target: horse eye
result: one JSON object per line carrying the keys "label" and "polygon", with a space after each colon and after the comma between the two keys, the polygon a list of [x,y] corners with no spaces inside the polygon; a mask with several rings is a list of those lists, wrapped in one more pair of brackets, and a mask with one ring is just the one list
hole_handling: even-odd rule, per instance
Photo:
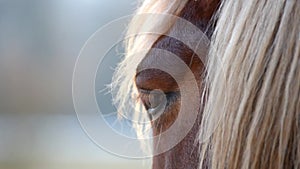
{"label": "horse eye", "polygon": [[140,94],[140,98],[144,105],[146,109],[151,120],[153,120],[160,116],[164,111],[168,103],[168,100],[166,94],[160,90],[154,90],[150,91],[142,89],[139,89]]}
{"label": "horse eye", "polygon": [[160,115],[164,113],[166,109],[167,109],[171,106],[178,101],[179,95],[180,95],[179,92],[170,92],[164,93],[163,91],[159,90],[155,89],[157,90],[148,91],[150,90],[139,89],[140,97],[140,98],[144,105],[148,113],[150,120],[154,120],[158,118]]}
{"label": "horse eye", "polygon": [[164,101],[166,96],[164,95],[166,94],[159,90],[149,90],[139,89],[139,96],[144,105],[147,110],[151,108],[153,108],[152,109],[160,106]]}

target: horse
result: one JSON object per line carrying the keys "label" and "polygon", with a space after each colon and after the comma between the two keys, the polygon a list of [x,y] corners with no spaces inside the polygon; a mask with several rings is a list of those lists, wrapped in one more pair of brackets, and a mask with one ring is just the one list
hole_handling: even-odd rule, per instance
{"label": "horse", "polygon": [[[119,65],[114,77],[114,88],[118,94],[114,101],[119,103],[121,111],[134,93],[138,95],[136,104],[141,105],[146,112],[134,111],[136,119],[150,119],[150,126],[153,136],[160,136],[169,129],[182,114],[188,118],[194,117],[192,126],[184,137],[175,145],[165,151],[157,153],[177,137],[186,126],[188,122],[180,123],[181,127],[175,132],[163,138],[154,139],[152,147],[153,151],[152,165],[153,169],[240,168],[300,168],[300,19],[300,4],[298,0],[194,0],[145,0],[137,10],[136,15],[148,13],[170,14],[186,20],[200,29],[209,41],[209,45],[201,47],[208,49],[206,53],[197,53],[186,44],[175,38],[168,36],[171,32],[190,33],[174,27],[176,20],[167,20],[163,17],[158,19],[151,26],[164,30],[165,34],[161,35],[148,34],[129,37],[126,43],[126,55],[124,59]],[[185,63],[194,77],[198,90],[189,92],[184,96],[192,99],[196,95],[202,96],[197,100],[190,100],[196,112],[181,112],[183,94],[177,79],[165,71],[148,67],[157,62],[164,67],[177,66],[170,64],[171,59],[164,54],[152,52],[154,49],[166,51],[175,55]],[[132,30],[138,31],[146,21],[133,19],[128,28],[128,33]],[[182,70],[182,84],[189,89],[190,81],[185,79],[186,72]],[[154,117],[154,112],[161,108],[162,98],[166,100],[161,113]],[[137,133],[141,133],[145,124],[136,126]],[[143,55],[132,55],[142,49],[148,51]]]}

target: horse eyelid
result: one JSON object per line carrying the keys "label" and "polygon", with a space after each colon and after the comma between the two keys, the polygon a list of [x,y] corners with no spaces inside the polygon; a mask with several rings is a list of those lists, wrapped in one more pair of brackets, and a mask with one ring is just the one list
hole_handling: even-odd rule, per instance
{"label": "horse eyelid", "polygon": [[[151,107],[150,103],[149,99],[150,101],[150,96],[151,90],[139,89],[139,93],[137,99],[141,101],[144,105],[146,109],[149,109]],[[166,98],[167,102],[166,107],[167,108],[172,105],[176,103],[179,100],[180,96],[180,92],[167,92],[163,94],[167,97]]]}

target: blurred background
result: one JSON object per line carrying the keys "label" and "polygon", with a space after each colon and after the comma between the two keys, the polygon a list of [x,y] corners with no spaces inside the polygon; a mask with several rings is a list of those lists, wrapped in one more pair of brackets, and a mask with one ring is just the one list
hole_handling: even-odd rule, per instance
{"label": "blurred background", "polygon": [[[150,160],[140,160],[124,159],[113,155],[102,150],[91,141],[82,130],[76,117],[72,101],[72,75],[76,59],[83,44],[95,31],[108,22],[119,17],[133,13],[137,5],[135,0],[124,0],[118,1],[104,0],[5,0],[0,0],[0,169],[96,169],[135,169],[150,168]],[[116,63],[117,59],[112,61]]]}

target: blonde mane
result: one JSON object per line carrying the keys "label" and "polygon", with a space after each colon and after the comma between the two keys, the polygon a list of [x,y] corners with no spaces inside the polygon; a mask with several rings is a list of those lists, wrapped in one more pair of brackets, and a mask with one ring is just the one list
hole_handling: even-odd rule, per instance
{"label": "blonde mane", "polygon": [[[148,121],[148,117],[142,105],[137,98],[138,95],[134,81],[137,66],[145,56],[155,42],[161,35],[155,34],[150,33],[155,29],[159,28],[161,32],[168,32],[175,20],[166,22],[164,18],[158,17],[155,19],[155,23],[151,22],[150,25],[147,21],[147,15],[145,17],[133,17],[129,24],[126,36],[125,47],[125,58],[119,64],[117,68],[113,77],[113,82],[111,86],[114,100],[114,104],[118,106],[118,112],[126,116],[130,111],[130,113],[135,112],[132,118],[134,121],[139,122],[133,124],[137,132],[138,138],[144,138],[147,134],[150,126],[142,122]],[[150,14],[154,13],[163,14],[171,14],[177,16],[186,4],[188,0],[166,0],[162,1],[152,0],[145,0],[138,9],[134,15]],[[131,36],[141,31],[146,32],[150,32],[147,34],[142,34]],[[145,142],[143,146],[147,145]],[[148,15],[150,17],[153,15]]]}
{"label": "blonde mane", "polygon": [[[290,168],[300,168],[300,18],[300,0],[251,0],[245,1],[227,0],[222,2],[221,6],[216,15],[217,21],[208,56],[207,71],[205,93],[207,94],[199,136],[199,141],[201,145],[201,158],[200,169],[207,161],[210,168]],[[119,65],[113,78],[112,89],[115,93],[114,101],[119,107],[119,112],[125,113],[135,111],[134,118],[139,121],[145,118],[146,113],[142,113],[142,106],[135,101],[136,88],[134,82],[136,68],[145,55],[135,55],[141,51],[148,51],[160,35],[148,34],[136,36],[127,37],[126,46],[126,55],[124,59]],[[153,0],[145,0],[135,14],[148,13],[165,13],[178,15],[189,0],[167,0],[163,1]],[[138,32],[147,20],[137,20],[133,18],[128,28],[128,32]],[[158,18],[156,23],[152,23],[152,27],[149,27],[149,33],[153,27],[158,27],[167,32],[172,24],[164,22],[163,18]],[[143,132],[147,127],[143,124],[136,124],[136,129],[139,136],[143,137]],[[127,110],[127,104],[131,104],[133,109]]]}
{"label": "blonde mane", "polygon": [[255,0],[243,1],[227,0],[222,5],[218,21],[212,41],[210,53],[208,57],[206,89],[209,90],[208,99],[205,106],[200,135],[200,141],[210,136],[209,142],[204,143],[202,154],[208,153],[211,168],[300,168],[300,162],[300,46],[300,2],[296,0]]}

